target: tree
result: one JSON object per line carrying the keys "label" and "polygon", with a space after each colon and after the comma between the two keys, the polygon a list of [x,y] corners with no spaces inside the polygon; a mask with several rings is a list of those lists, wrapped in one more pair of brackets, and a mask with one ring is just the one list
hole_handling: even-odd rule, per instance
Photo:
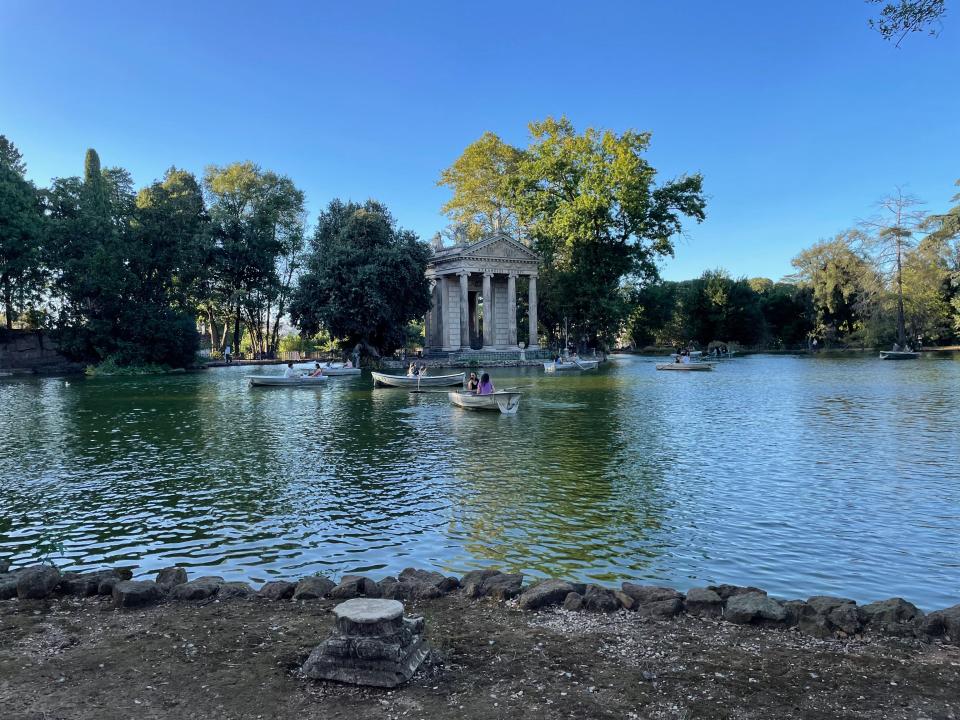
{"label": "tree", "polygon": [[579,135],[566,117],[530,124],[532,142],[519,159],[515,184],[517,215],[545,261],[541,277],[541,321],[556,334],[568,318],[578,338],[605,345],[615,338],[632,309],[620,284],[630,276],[640,283],[657,278],[655,260],[673,252],[672,236],[682,231],[681,217],[703,221],[705,205],[701,175],[686,176],[656,186],[655,171],[643,157],[650,144],[650,134],[630,130],[618,135],[610,130],[588,129]]}
{"label": "tree", "polygon": [[24,178],[26,168],[19,150],[4,136],[0,135],[0,285],[6,328],[11,329],[14,321],[30,302],[36,299],[43,287],[45,276],[41,255],[42,221],[42,205],[35,187]]}
{"label": "tree", "polygon": [[249,161],[221,167],[212,166],[207,169],[203,183],[210,199],[211,235],[215,251],[215,288],[210,304],[224,308],[225,314],[233,319],[233,348],[240,349],[242,322],[246,325],[254,352],[269,355],[274,353],[279,342],[279,327],[299,265],[299,255],[302,249],[305,222],[304,195],[289,178],[264,170]]}
{"label": "tree", "polygon": [[898,0],[894,3],[887,0],[866,0],[871,4],[884,4],[877,19],[872,19],[868,21],[871,28],[879,32],[884,39],[889,40],[896,39],[896,47],[909,33],[925,31],[932,36],[939,35],[940,21],[946,14],[945,0]]}
{"label": "tree", "polygon": [[933,340],[945,339],[952,336],[950,303],[952,291],[950,262],[951,258],[950,247],[946,241],[929,235],[921,241],[917,247],[904,254],[902,276],[904,315],[910,337],[924,337]]}
{"label": "tree", "polygon": [[495,134],[486,131],[482,137],[467,147],[459,158],[448,168],[442,171],[438,185],[452,189],[453,196],[441,209],[452,221],[451,235],[474,242],[484,235],[494,232],[505,232],[519,240],[523,238],[523,228],[516,215],[513,195],[518,163],[522,154],[520,150],[504,142]]}
{"label": "tree", "polygon": [[362,345],[375,356],[404,346],[407,324],[423,316],[430,307],[430,294],[425,272],[431,249],[413,233],[399,228],[386,207],[372,200],[362,205],[334,200],[320,216],[311,242],[303,274],[290,306],[290,317],[304,336],[311,336],[324,329],[344,347]]}
{"label": "tree", "polygon": [[896,294],[897,322],[897,341],[902,346],[906,345],[903,281],[902,273],[905,254],[917,244],[917,236],[925,222],[925,213],[916,209],[922,202],[915,197],[904,194],[899,187],[895,193],[878,202],[879,215],[861,223],[866,233],[860,236],[867,251],[888,287],[892,285]]}
{"label": "tree", "polygon": [[863,321],[869,314],[869,305],[878,285],[877,278],[866,257],[856,249],[860,244],[861,234],[857,231],[849,231],[826,241],[822,241],[802,252],[791,261],[797,272],[793,278],[811,289],[816,312],[816,326],[813,332],[828,339],[838,335],[849,335],[862,326]]}

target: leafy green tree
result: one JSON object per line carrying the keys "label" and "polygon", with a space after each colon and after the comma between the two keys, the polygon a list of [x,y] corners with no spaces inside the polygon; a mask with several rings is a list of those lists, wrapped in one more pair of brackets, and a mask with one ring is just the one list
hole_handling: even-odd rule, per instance
{"label": "leafy green tree", "polygon": [[304,195],[289,178],[264,170],[249,161],[220,167],[212,166],[205,171],[204,186],[208,194],[211,235],[215,251],[215,288],[210,304],[224,308],[233,321],[233,348],[240,348],[242,322],[246,325],[255,353],[269,355],[275,353],[279,340],[279,328],[299,265],[305,225]]}
{"label": "leafy green tree", "polygon": [[422,317],[430,307],[430,294],[425,272],[431,249],[413,233],[399,228],[388,210],[380,203],[369,201],[362,205],[334,200],[320,216],[311,242],[303,274],[290,306],[290,317],[305,336],[324,330],[340,341],[342,347],[361,345],[374,356],[390,352],[405,345],[408,323]]}
{"label": "leafy green tree", "polygon": [[829,240],[820,242],[797,255],[792,262],[797,271],[794,278],[811,289],[814,304],[816,308],[816,326],[813,333],[829,340],[848,335],[862,327],[865,318],[869,317],[871,300],[875,297],[880,283],[867,258],[855,248],[859,245],[862,235],[856,231],[849,231]]}
{"label": "leafy green tree", "polygon": [[810,287],[794,283],[774,282],[767,280],[767,284],[758,284],[751,280],[751,285],[759,295],[759,302],[764,321],[764,342],[776,348],[789,348],[805,345],[808,335],[814,329],[815,315],[812,291]]}
{"label": "leafy green tree", "polygon": [[935,341],[950,339],[953,335],[951,316],[952,274],[950,265],[951,255],[949,243],[934,236],[929,236],[922,240],[915,249],[906,253],[903,262],[903,296],[905,319],[910,338],[920,337]]}
{"label": "leafy green tree", "polygon": [[455,162],[442,172],[438,185],[449,188],[454,195],[441,209],[452,221],[451,234],[456,242],[475,241],[492,232],[505,232],[518,239],[522,237],[522,227],[515,213],[514,184],[522,151],[504,142],[494,133],[486,132],[480,139],[469,145]]}
{"label": "leafy green tree", "polygon": [[14,321],[33,301],[37,300],[45,281],[45,271],[41,256],[42,224],[42,204],[36,188],[24,178],[26,168],[19,150],[4,136],[0,134],[0,283],[6,328],[11,329]]}
{"label": "leafy green tree", "polygon": [[663,332],[669,328],[676,311],[678,283],[658,281],[644,286],[634,291],[630,301],[634,308],[628,324],[630,339],[635,346],[640,347],[665,340],[672,344],[679,340],[669,331]]}
{"label": "leafy green tree", "polygon": [[532,141],[519,160],[516,179],[517,215],[534,240],[534,246],[545,260],[541,278],[541,321],[557,335],[568,319],[577,337],[604,345],[616,338],[632,308],[621,286],[628,276],[643,282],[657,278],[655,259],[673,253],[672,236],[682,231],[682,217],[703,221],[705,206],[701,175],[686,176],[657,185],[654,168],[643,158],[650,144],[650,134],[627,131],[620,135],[608,130],[588,129],[580,135],[565,117],[530,124]]}

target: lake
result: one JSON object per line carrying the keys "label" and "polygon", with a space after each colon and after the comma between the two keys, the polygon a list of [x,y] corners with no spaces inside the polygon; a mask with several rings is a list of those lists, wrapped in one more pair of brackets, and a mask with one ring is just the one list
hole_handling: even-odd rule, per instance
{"label": "lake", "polygon": [[617,355],[598,372],[545,374],[538,368],[496,370],[498,386],[526,386],[517,416],[474,413],[451,407],[443,394],[411,395],[401,390],[373,389],[370,377],[331,379],[325,388],[248,388],[241,366],[151,378],[0,378],[0,554],[17,564],[44,557],[75,570],[136,563],[139,576],[168,565],[255,582],[322,572],[337,576],[355,570],[378,578],[411,565],[456,573],[483,567],[609,583],[632,580],[685,588],[715,582],[754,584],[784,598],[833,593],[863,601],[901,595],[928,610],[960,603],[960,358],[947,356],[883,363],[871,355],[839,358],[754,355],[722,361],[713,373],[656,373],[653,358]]}

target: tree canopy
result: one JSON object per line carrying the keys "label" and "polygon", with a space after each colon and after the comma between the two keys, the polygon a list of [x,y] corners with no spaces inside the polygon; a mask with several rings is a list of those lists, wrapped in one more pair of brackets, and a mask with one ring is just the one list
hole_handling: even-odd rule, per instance
{"label": "tree canopy", "polygon": [[413,233],[400,228],[385,206],[372,200],[361,205],[334,200],[319,217],[300,281],[290,306],[291,318],[304,335],[312,335],[322,330],[339,339],[343,348],[361,344],[372,354],[377,355],[404,346],[407,323],[423,317],[430,305],[429,287],[425,272],[431,249]]}

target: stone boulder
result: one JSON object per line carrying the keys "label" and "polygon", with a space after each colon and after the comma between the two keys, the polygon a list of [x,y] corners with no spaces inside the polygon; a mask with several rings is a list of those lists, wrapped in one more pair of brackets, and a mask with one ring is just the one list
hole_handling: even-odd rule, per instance
{"label": "stone boulder", "polygon": [[115,568],[110,570],[102,571],[99,574],[99,580],[97,594],[104,596],[110,596],[116,583],[132,579],[132,570],[129,568]]}
{"label": "stone boulder", "polygon": [[723,601],[727,601],[730,597],[750,593],[768,594],[764,590],[750,586],[742,586],[727,584],[714,585],[707,586],[707,589],[719,595]]}
{"label": "stone boulder", "polygon": [[460,583],[466,596],[475,599],[489,597],[502,601],[521,595],[523,578],[523,574],[508,574],[495,570],[479,570],[466,573]]}
{"label": "stone boulder", "polygon": [[914,605],[901,598],[891,598],[861,606],[860,609],[864,622],[869,629],[883,634],[907,637],[915,635],[918,626],[924,617],[924,613]]}
{"label": "stone boulder", "polygon": [[746,624],[766,626],[786,625],[787,617],[787,612],[780,603],[764,594],[758,593],[746,593],[731,596],[727,601],[724,612],[724,618],[736,624]]}
{"label": "stone boulder", "polygon": [[802,609],[797,625],[801,632],[820,638],[827,638],[841,633],[845,636],[850,636],[860,631],[863,623],[863,617],[854,600],[827,596],[815,596],[808,599]]}
{"label": "stone boulder", "polygon": [[6,559],[0,559],[0,575],[4,575],[8,573],[10,569],[11,565],[10,561]]}
{"label": "stone boulder", "polygon": [[298,584],[286,581],[271,581],[264,584],[257,593],[258,596],[272,601],[278,601],[292,598]]}
{"label": "stone boulder", "polygon": [[326,597],[337,585],[328,578],[320,575],[316,575],[303,578],[297,584],[292,597],[293,601],[310,600],[316,600]]}
{"label": "stone boulder", "polygon": [[802,600],[788,600],[782,603],[787,615],[785,623],[788,627],[796,627],[799,623],[800,619],[805,612],[806,602]]}
{"label": "stone boulder", "polygon": [[61,577],[60,571],[56,567],[45,564],[39,564],[22,569],[17,574],[17,598],[22,599],[44,599],[51,595],[60,583]]}
{"label": "stone boulder", "polygon": [[600,612],[607,613],[614,612],[620,609],[621,605],[614,591],[608,588],[592,584],[586,586],[582,601],[584,610],[595,612]]}
{"label": "stone boulder", "polygon": [[157,584],[166,592],[178,585],[184,584],[188,582],[188,578],[186,570],[180,567],[168,567],[160,570],[157,575],[156,580]]}
{"label": "stone boulder", "polygon": [[583,609],[583,596],[576,592],[570,592],[565,598],[562,605],[563,609],[576,612]]}
{"label": "stone boulder", "polygon": [[638,585],[624,581],[622,585],[622,592],[633,600],[635,604],[633,610],[645,617],[672,617],[680,613],[683,607],[683,595],[672,588]]}
{"label": "stone boulder", "polygon": [[5,600],[17,597],[17,580],[20,570],[10,572],[0,573],[0,600]]}
{"label": "stone boulder", "polygon": [[925,616],[919,623],[920,631],[925,635],[932,637],[944,637],[955,643],[960,643],[960,604],[945,609],[934,611]]}
{"label": "stone boulder", "polygon": [[80,573],[76,572],[67,572],[62,574],[59,589],[62,594],[83,597],[99,595],[101,584],[107,592],[102,594],[112,594],[114,584],[121,581],[130,579],[130,577],[124,577],[119,571],[109,569],[97,571]]}
{"label": "stone boulder", "polygon": [[112,594],[114,607],[138,607],[152,604],[158,602],[163,596],[161,588],[153,581],[137,581],[127,580],[114,583]]}
{"label": "stone boulder", "polygon": [[406,568],[400,573],[399,580],[402,582],[409,582],[415,584],[421,584],[432,585],[438,588],[441,592],[445,594],[454,590],[460,587],[460,583],[459,579],[453,576],[445,576],[438,572],[412,568]]}
{"label": "stone boulder", "polygon": [[572,584],[566,581],[557,579],[548,579],[534,585],[523,591],[519,598],[519,607],[523,610],[533,610],[543,607],[562,604],[570,593],[577,592]]}
{"label": "stone boulder", "polygon": [[194,580],[181,584],[172,587],[169,594],[170,598],[179,601],[195,601],[204,600],[214,596],[218,593],[220,588],[224,583],[224,579],[219,576],[203,576]]}
{"label": "stone boulder", "polygon": [[224,582],[219,588],[217,595],[218,601],[230,599],[247,598],[254,595],[254,590],[247,582]]}
{"label": "stone boulder", "polygon": [[702,617],[720,617],[723,613],[724,605],[724,601],[720,594],[709,588],[699,587],[689,589],[686,595],[685,602],[685,606],[687,611],[690,615]]}
{"label": "stone boulder", "polygon": [[340,600],[346,600],[364,597],[371,598],[380,598],[381,593],[379,587],[376,582],[364,576],[346,575],[341,580],[329,593],[329,597]]}

